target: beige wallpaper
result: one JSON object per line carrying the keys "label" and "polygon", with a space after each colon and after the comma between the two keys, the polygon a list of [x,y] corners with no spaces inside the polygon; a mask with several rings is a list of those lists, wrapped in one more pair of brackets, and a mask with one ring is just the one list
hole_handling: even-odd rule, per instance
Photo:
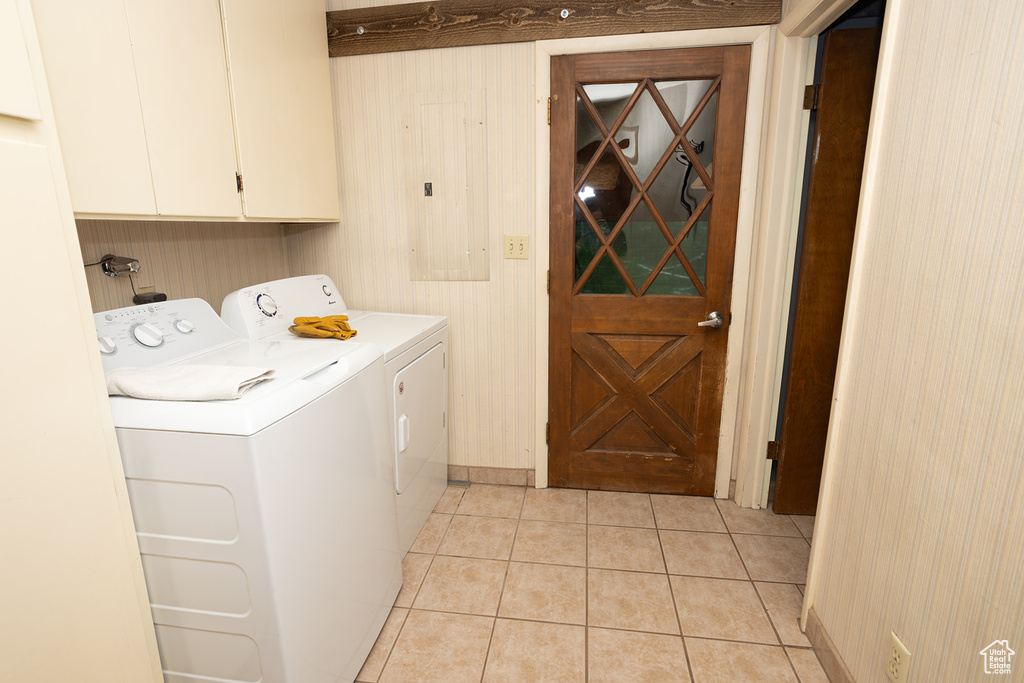
{"label": "beige wallpaper", "polygon": [[[534,340],[534,261],[501,259],[501,240],[504,233],[535,235],[533,114],[533,44],[513,44],[331,59],[337,122],[342,214],[341,225],[286,227],[292,274],[323,271],[335,279],[350,307],[390,311],[442,314],[450,318],[451,350],[449,405],[451,421],[451,459],[452,464],[523,468],[532,466]],[[407,169],[418,153],[404,144],[409,107],[417,95],[468,90],[483,91],[486,114],[486,147],[468,150],[486,163],[487,210],[484,240],[488,254],[488,281],[412,281],[410,273],[410,209],[423,186],[407,187]]]}
{"label": "beige wallpaper", "polygon": [[[136,287],[151,285],[171,299],[198,297],[208,301],[217,312],[225,295],[241,287],[290,276],[283,227],[277,224],[259,223],[213,223],[146,221],[81,220],[76,221],[84,263],[94,263],[107,253],[139,259],[141,266],[140,272],[132,277]],[[131,284],[125,275],[113,278],[103,274],[99,266],[85,268],[93,311],[103,311],[133,305]]]}
{"label": "beige wallpaper", "polygon": [[808,598],[857,681],[883,681],[889,631],[894,630],[914,655],[910,681],[985,681],[981,649],[1004,638],[1016,652],[1013,680],[1024,676],[1024,281],[1024,15],[1017,0],[986,3],[984,11],[968,0],[889,0],[880,82],[884,84],[872,125],[878,140],[862,197],[866,202],[855,257],[826,481],[827,512],[815,534],[816,560]]}

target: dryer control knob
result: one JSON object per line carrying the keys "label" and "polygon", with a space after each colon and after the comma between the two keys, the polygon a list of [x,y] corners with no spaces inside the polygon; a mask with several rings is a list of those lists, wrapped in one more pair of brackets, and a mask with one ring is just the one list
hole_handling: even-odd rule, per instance
{"label": "dryer control knob", "polygon": [[102,354],[112,354],[117,350],[116,344],[112,338],[108,336],[102,336],[98,338],[99,347]]}
{"label": "dryer control knob", "polygon": [[133,336],[138,342],[147,347],[157,347],[161,345],[163,341],[163,335],[161,331],[153,325],[149,323],[142,323],[132,329]]}
{"label": "dryer control knob", "polygon": [[174,323],[175,328],[180,332],[184,334],[189,334],[194,331],[195,328],[193,322],[192,324],[189,320],[181,319]]}
{"label": "dryer control knob", "polygon": [[256,302],[258,308],[265,316],[270,317],[275,316],[278,310],[278,306],[272,297],[268,294],[261,293],[257,295]]}
{"label": "dryer control knob", "polygon": [[325,284],[322,287],[323,292],[325,296],[329,297],[333,296],[333,292],[330,290],[329,286]]}

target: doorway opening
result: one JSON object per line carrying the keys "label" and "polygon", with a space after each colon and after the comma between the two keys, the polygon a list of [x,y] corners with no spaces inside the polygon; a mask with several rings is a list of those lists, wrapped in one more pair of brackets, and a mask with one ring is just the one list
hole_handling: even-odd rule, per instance
{"label": "doorway opening", "polygon": [[819,35],[813,86],[806,93],[804,106],[811,109],[804,180],[795,255],[788,328],[775,439],[777,458],[772,464],[768,503],[776,513],[813,515],[816,510],[842,324],[867,135],[885,0],[861,0]]}

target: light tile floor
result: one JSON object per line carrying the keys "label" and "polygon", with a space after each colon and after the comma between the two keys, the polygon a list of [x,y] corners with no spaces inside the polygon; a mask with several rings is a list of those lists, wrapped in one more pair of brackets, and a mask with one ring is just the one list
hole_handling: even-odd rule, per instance
{"label": "light tile floor", "polygon": [[798,624],[814,518],[793,517],[737,507],[733,502],[693,497],[473,484],[468,487],[449,486],[403,563],[404,585],[389,618],[357,680],[365,682],[475,682],[605,681],[818,683],[828,681]]}

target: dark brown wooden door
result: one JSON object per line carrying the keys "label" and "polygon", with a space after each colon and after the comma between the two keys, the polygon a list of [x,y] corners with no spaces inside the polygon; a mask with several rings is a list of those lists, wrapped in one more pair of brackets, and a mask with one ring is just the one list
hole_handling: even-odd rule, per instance
{"label": "dark brown wooden door", "polygon": [[791,351],[779,452],[779,461],[772,507],[776,513],[815,514],[826,442],[842,326],[881,29],[875,28],[832,30],[825,37],[818,97],[816,126],[796,291],[796,304],[790,341]]}
{"label": "dark brown wooden door", "polygon": [[[552,58],[550,369],[549,481],[553,486],[704,495],[713,495],[728,333],[749,57],[749,46],[569,56]],[[713,313],[721,314],[721,327],[699,326]]]}

